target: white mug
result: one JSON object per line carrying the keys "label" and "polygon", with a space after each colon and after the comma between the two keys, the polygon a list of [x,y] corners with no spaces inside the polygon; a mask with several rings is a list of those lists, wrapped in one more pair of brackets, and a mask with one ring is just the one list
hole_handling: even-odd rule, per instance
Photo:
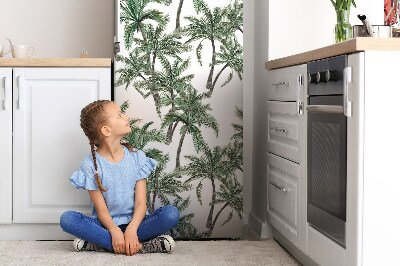
{"label": "white mug", "polygon": [[[7,38],[2,38],[4,39],[0,39],[0,57],[1,57],[5,55],[10,52],[11,48],[11,44],[12,45],[10,40]],[[5,45],[4,47],[3,43],[6,39],[9,43],[10,50],[6,52],[4,52],[4,49]]]}
{"label": "white mug", "polygon": [[15,58],[27,58],[32,56],[34,52],[34,48],[32,46],[24,45],[12,45],[11,48],[12,56]]}

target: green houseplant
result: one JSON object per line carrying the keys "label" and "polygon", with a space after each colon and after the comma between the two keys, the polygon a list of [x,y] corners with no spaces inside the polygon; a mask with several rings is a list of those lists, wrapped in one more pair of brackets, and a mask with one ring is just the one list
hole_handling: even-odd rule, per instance
{"label": "green houseplant", "polygon": [[335,26],[335,39],[336,43],[338,43],[349,39],[352,38],[352,28],[349,22],[350,8],[352,4],[355,8],[356,6],[355,0],[330,0],[335,9],[336,13],[337,22]]}

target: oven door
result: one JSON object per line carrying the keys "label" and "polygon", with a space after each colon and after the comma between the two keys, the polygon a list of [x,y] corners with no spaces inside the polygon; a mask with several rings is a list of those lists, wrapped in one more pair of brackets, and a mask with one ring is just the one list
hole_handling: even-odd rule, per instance
{"label": "oven door", "polygon": [[347,146],[347,121],[346,117],[343,113],[343,96],[312,96],[308,98],[310,103],[306,108],[308,117],[307,142],[307,187],[308,191],[307,220],[312,226],[322,233],[345,248],[346,197]]}

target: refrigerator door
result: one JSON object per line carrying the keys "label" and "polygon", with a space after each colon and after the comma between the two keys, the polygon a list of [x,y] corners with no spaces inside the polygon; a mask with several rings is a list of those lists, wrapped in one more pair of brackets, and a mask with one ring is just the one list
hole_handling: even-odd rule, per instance
{"label": "refrigerator door", "polygon": [[[223,0],[219,1],[205,0],[206,8],[222,22],[216,25],[203,13],[205,9],[200,8],[191,1],[151,1],[117,0],[114,42],[118,52],[115,58],[115,78],[114,99],[119,105],[129,100],[129,108],[125,111],[133,119],[140,119],[133,127],[133,135],[129,138],[135,147],[143,150],[159,162],[158,170],[148,178],[148,204],[150,212],[163,205],[175,205],[181,213],[180,223],[174,230],[180,237],[187,238],[211,237],[216,238],[233,238],[242,237],[242,223],[241,219],[243,196],[243,147],[241,117],[243,88],[241,79],[243,62],[242,53],[243,33],[241,23],[237,21],[238,29],[224,27],[224,21],[228,21],[227,15],[240,18],[242,7],[238,1]],[[199,31],[207,31],[213,27],[220,27],[208,32],[223,33],[224,37],[212,37],[189,30],[191,24],[200,22],[206,23],[201,27],[192,27]],[[186,27],[185,34],[181,31]]]}

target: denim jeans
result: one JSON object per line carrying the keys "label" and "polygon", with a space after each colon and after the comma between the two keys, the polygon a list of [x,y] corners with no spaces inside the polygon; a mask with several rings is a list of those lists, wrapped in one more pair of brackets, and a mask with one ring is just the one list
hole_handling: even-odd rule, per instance
{"label": "denim jeans", "polygon": [[[89,242],[100,246],[108,250],[113,251],[111,234],[106,228],[101,225],[100,221],[96,218],[90,217],[75,211],[67,211],[60,216],[60,225],[63,230],[68,233]],[[145,216],[138,228],[137,233],[140,242],[149,240],[167,232],[177,225],[179,218],[179,212],[176,207],[169,205],[158,208],[150,214]],[[119,226],[123,232],[126,230],[127,224]]]}

